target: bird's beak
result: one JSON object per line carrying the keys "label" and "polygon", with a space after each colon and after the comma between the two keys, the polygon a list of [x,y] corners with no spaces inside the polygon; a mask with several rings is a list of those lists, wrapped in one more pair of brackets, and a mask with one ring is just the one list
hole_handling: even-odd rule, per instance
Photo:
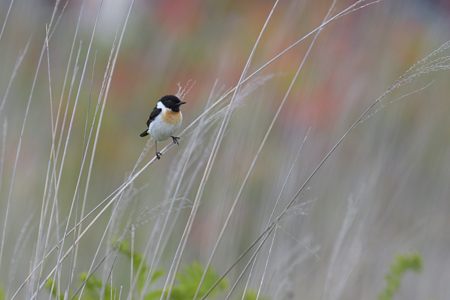
{"label": "bird's beak", "polygon": [[185,104],[187,103],[182,101],[177,105],[180,106],[182,105]]}

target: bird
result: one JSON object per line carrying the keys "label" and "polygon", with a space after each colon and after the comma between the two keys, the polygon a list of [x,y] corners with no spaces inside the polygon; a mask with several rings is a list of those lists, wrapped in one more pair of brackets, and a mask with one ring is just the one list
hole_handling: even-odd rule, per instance
{"label": "bird", "polygon": [[166,140],[171,137],[174,144],[180,145],[178,141],[181,138],[174,135],[176,131],[180,128],[182,121],[182,114],[180,110],[180,106],[187,103],[182,101],[176,95],[166,95],[158,100],[146,123],[147,129],[140,134],[141,138],[149,135],[155,140],[155,150],[156,158],[160,159],[162,154],[157,150],[157,142]]}

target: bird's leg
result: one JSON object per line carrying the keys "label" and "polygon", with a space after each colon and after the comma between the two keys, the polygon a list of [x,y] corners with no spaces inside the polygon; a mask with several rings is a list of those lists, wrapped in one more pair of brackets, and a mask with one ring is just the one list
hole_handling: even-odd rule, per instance
{"label": "bird's leg", "polygon": [[180,137],[172,136],[171,137],[172,139],[174,144],[180,145],[179,144],[178,139],[179,141]]}
{"label": "bird's leg", "polygon": [[160,159],[162,154],[159,152],[158,153],[157,146],[157,142],[155,139],[155,150],[156,158],[159,160]]}

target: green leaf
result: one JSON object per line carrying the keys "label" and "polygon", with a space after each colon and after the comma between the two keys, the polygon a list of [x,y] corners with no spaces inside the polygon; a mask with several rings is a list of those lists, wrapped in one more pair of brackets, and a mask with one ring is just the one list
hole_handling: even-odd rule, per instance
{"label": "green leaf", "polygon": [[[115,244],[116,249],[121,253],[126,256],[133,261],[133,267],[135,274],[137,277],[137,288],[139,292],[141,292],[146,282],[148,276],[149,268],[144,259],[141,253],[134,251],[132,252],[127,241],[117,241]],[[161,269],[156,269],[153,273],[150,279],[150,284],[155,282],[165,273]]]}
{"label": "green leaf", "polygon": [[248,290],[245,295],[244,298],[244,300],[256,300],[257,298],[257,294],[256,292],[252,290]]}
{"label": "green leaf", "polygon": [[87,273],[81,273],[80,279],[85,285],[85,293],[82,299],[85,300],[96,299],[100,299],[100,292],[104,289],[103,295],[102,299],[109,300],[117,298],[118,294],[115,288],[108,284],[104,284],[103,281],[91,274],[89,277]]}
{"label": "green leaf", "polygon": [[162,290],[156,290],[151,292],[146,295],[145,294],[144,300],[159,300],[161,298]]}
{"label": "green leaf", "polygon": [[[257,291],[250,289],[248,289],[244,296],[243,300],[256,300],[257,298]],[[261,296],[261,293],[258,298],[258,300],[267,300],[268,298]]]}
{"label": "green leaf", "polygon": [[[185,300],[193,298],[198,287],[200,283],[204,270],[203,266],[196,262],[186,267],[176,275],[177,283],[172,289],[171,300]],[[201,298],[216,282],[220,278],[218,274],[210,268],[206,272],[203,282],[201,286],[198,294],[198,298]],[[210,296],[212,296],[226,289],[228,285],[226,280],[222,280],[219,284],[213,291]]]}
{"label": "green leaf", "polygon": [[[51,278],[47,280],[45,284],[45,287],[50,293],[53,297],[54,298],[63,300],[64,299],[64,295],[63,293],[59,293],[57,289],[57,286],[53,279],[52,280]],[[0,297],[0,300],[1,300],[4,298]]]}
{"label": "green leaf", "polygon": [[118,299],[118,294],[115,288],[114,288],[108,284],[105,287],[103,296],[104,295],[103,299],[107,300]]}
{"label": "green leaf", "polygon": [[[170,300],[190,300],[194,297],[203,274],[204,270],[203,266],[195,261],[194,263],[186,267],[176,275],[176,283],[172,288]],[[201,287],[197,296],[199,300],[216,282],[220,278],[218,274],[210,268],[209,268],[206,273]],[[213,295],[217,295],[218,293],[223,291],[227,288],[228,284],[226,280],[222,280],[216,287],[210,295],[210,300]],[[153,300],[160,299],[163,290],[159,289],[151,292],[144,297],[145,300]]]}
{"label": "green leaf", "polygon": [[422,268],[422,257],[418,254],[414,253],[410,254],[400,255],[396,257],[390,267],[389,273],[385,277],[386,282],[386,286],[384,290],[379,294],[378,299],[381,300],[392,300],[395,294],[396,294],[400,287],[401,280],[406,272],[409,271],[419,272]]}

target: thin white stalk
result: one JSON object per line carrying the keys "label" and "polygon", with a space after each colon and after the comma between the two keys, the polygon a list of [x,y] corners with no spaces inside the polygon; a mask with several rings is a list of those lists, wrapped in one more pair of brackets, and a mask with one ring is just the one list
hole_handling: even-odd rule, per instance
{"label": "thin white stalk", "polygon": [[[51,147],[50,156],[47,172],[46,180],[43,199],[47,198],[46,196],[48,184],[48,177],[52,158],[53,156],[54,162],[53,166],[52,181],[55,174],[55,168],[56,160],[54,156],[54,132],[52,129],[52,143]],[[38,238],[36,250],[35,255],[35,263],[37,259],[40,247],[41,237],[43,228],[43,224],[44,220],[43,215],[46,211],[46,201],[43,201],[41,213],[41,217],[39,223]],[[48,45],[48,40],[51,38],[48,36],[48,32],[52,27],[53,21],[60,1],[58,0],[55,4],[53,12],[52,17],[48,26],[48,30],[46,32],[46,40],[44,44],[43,49]],[[42,52],[40,57],[39,62],[41,62],[43,53]],[[44,254],[46,247],[44,245]],[[70,64],[69,61],[68,68]],[[30,285],[33,286],[33,283]],[[50,222],[51,224],[51,219]]]}
{"label": "thin white stalk", "polygon": [[[54,154],[54,150],[55,144],[52,139],[52,143],[50,151],[50,157],[48,162],[48,166],[46,182],[43,195],[43,203],[41,213],[38,238],[38,244],[41,239],[41,234],[42,228],[41,222],[44,222],[45,218],[47,214],[47,207],[50,200],[51,195],[49,193],[47,196],[47,188],[49,177],[50,165],[52,165],[51,178],[51,186],[53,183],[56,190],[56,181],[57,183],[56,171],[58,156],[58,149],[56,150],[56,154]],[[66,108],[63,119],[63,122],[61,130],[61,135],[62,135],[64,127],[67,117],[72,91],[78,72],[79,68],[78,67],[78,60],[80,56],[81,48],[81,42],[77,53],[77,54],[73,71],[72,78],[69,91],[69,95]]]}
{"label": "thin white stalk", "polygon": [[324,286],[322,290],[321,299],[332,299],[333,295],[337,300],[339,295],[331,292],[336,292],[335,281],[332,285],[333,274],[339,274],[339,277],[344,274],[341,274],[341,270],[338,271],[336,267],[341,260],[340,251],[344,249],[342,249],[345,241],[345,237],[348,236],[350,230],[354,224],[358,211],[358,199],[354,200],[351,194],[347,201],[347,208],[346,213],[343,219],[342,224],[334,242],[333,245],[327,272],[326,273],[325,281]]}
{"label": "thin white stalk", "polygon": [[80,79],[77,91],[69,124],[68,130],[66,134],[66,138],[63,150],[57,181],[55,189],[54,201],[56,201],[58,195],[60,182],[62,177],[62,173],[64,169],[65,158],[67,153],[67,150],[70,139],[74,121],[76,112],[77,111],[78,103],[86,72],[88,63],[90,58],[90,54],[96,31],[97,25],[99,20],[101,8],[102,8],[103,0],[100,3],[92,31],[86,54]]}
{"label": "thin white stalk", "polygon": [[[83,1],[80,8],[73,38],[72,37],[72,42],[66,67],[63,83],[61,90],[58,110],[56,118],[56,124],[59,124],[59,120],[62,109],[62,105],[68,79],[70,68],[72,61],[75,47],[81,21],[84,11],[84,1]],[[72,93],[72,89],[74,85],[75,73],[72,76],[72,80],[70,85],[70,89],[68,95],[67,105],[65,111],[63,122],[61,126],[59,140],[56,152],[55,163],[58,159],[59,152],[62,142],[62,137],[64,132],[65,124],[67,117],[69,102]],[[82,42],[80,42],[76,58],[75,66],[78,67],[78,61],[80,53]]]}
{"label": "thin white stalk", "polygon": [[15,78],[26,54],[27,54],[31,40],[31,37],[27,42],[26,46],[24,48],[20,53],[15,63],[10,79],[9,79],[7,87],[0,103],[0,114],[1,114],[4,108],[4,106],[9,95],[10,90]]}
{"label": "thin white stalk", "polygon": [[[110,248],[109,248],[104,256],[100,259],[98,263],[94,264],[94,261],[92,264],[88,272],[87,273],[87,278],[75,292],[72,296],[71,300],[72,299],[75,299],[75,296],[80,295],[79,298],[82,298],[82,293],[86,284],[88,278],[93,275],[93,273],[97,271],[100,266],[106,261],[108,257],[114,253],[116,253],[113,263],[110,269],[109,274],[105,281],[106,283],[108,280],[112,275],[113,268],[116,261],[118,255],[116,249]],[[122,241],[128,233],[128,230],[127,230],[123,232],[123,233],[118,239],[118,241]],[[70,252],[69,250],[66,254],[66,256],[71,253]],[[106,235],[106,231],[105,229],[104,236]],[[110,218],[109,222],[113,221]],[[99,254],[97,253],[94,255],[96,256]],[[100,295],[103,295],[103,291],[102,289],[102,294]],[[99,248],[96,250],[99,251]]]}
{"label": "thin white stalk", "polygon": [[14,0],[11,0],[6,14],[5,17],[5,19],[3,23],[2,27],[0,31],[0,43],[1,41],[6,27],[7,21],[8,21],[11,10],[14,3]]}
{"label": "thin white stalk", "polygon": [[357,6],[367,0],[358,0],[353,4],[349,6],[326,21],[305,35],[298,39],[283,50],[270,59],[265,63],[259,67],[252,73],[244,79],[238,84],[229,90],[215,102],[208,108],[210,109],[204,111],[195,119],[188,125],[187,125],[183,131],[184,133],[194,126],[203,115],[208,114],[229,96],[234,93],[236,89],[240,87],[252,78],[288,52],[293,49],[300,44],[305,40],[316,33],[317,31],[321,30],[332,22],[346,15],[350,12],[355,12],[360,9],[383,1],[384,0],[379,0],[373,1],[363,6],[359,7]]}
{"label": "thin white stalk", "polygon": [[[295,167],[297,166],[297,162],[303,149],[305,143],[309,135],[311,128],[309,128],[305,135],[297,151],[287,174],[285,178],[272,210],[272,211],[269,217],[269,223],[273,217],[283,194],[287,186],[289,180]],[[273,247],[277,231],[276,228],[269,248],[268,254],[265,265],[257,292],[257,296],[255,300],[258,300],[260,295],[267,270]],[[244,293],[245,295],[245,290]]]}
{"label": "thin white stalk", "polygon": [[[320,161],[293,196],[278,216],[265,229],[237,259],[233,263],[213,286],[210,290],[216,287],[220,282],[245,256],[248,253],[258,244],[261,239],[265,239],[274,229],[287,213],[317,173],[346,138],[378,104],[395,90],[405,84],[410,83],[409,78],[411,77],[415,79],[417,74],[410,74],[409,71],[411,68],[401,76],[380,96],[373,101],[347,129],[344,133]],[[424,61],[434,53],[428,55],[420,61]],[[423,76],[423,73],[418,74]],[[439,71],[439,69],[433,71]]]}
{"label": "thin white stalk", "polygon": [[[209,267],[225,232],[243,191],[258,159],[261,152],[265,145],[269,135],[271,132],[274,125],[277,120],[279,115],[287,100],[293,87],[296,82],[305,63],[308,58],[315,43],[321,31],[320,29],[315,34],[312,41],[300,62],[298,67],[281,102],[278,106],[278,108],[265,134],[253,159],[241,184],[237,194],[234,200],[219,234],[207,263],[197,290],[196,295],[200,289],[206,275],[206,271]],[[330,15],[333,8],[334,8],[336,0],[333,1],[327,13],[322,22],[323,25]]]}
{"label": "thin white stalk", "polygon": [[46,24],[45,48],[46,48],[47,67],[48,83],[50,108],[50,119],[51,123],[52,141],[52,145],[54,142],[56,125],[54,121],[53,102],[52,81],[51,76],[50,59],[49,40],[49,36],[48,27]]}
{"label": "thin white stalk", "polygon": [[[87,226],[87,228],[80,233],[74,241],[69,248],[61,258],[61,262],[70,254],[81,239],[94,224],[109,207],[116,200],[118,195],[125,189],[129,186],[125,183],[120,186],[94,208],[67,232],[67,234],[64,238],[73,233],[79,226],[105,203],[109,200],[109,202],[103,208],[93,219]],[[34,265],[31,270],[22,282],[14,293],[11,299],[14,299],[32,277],[37,270],[42,266],[44,262],[54,251],[59,249],[59,246],[62,240],[60,240],[46,253],[43,256],[41,260]],[[155,157],[150,161],[132,177],[128,183],[133,181],[150,165],[157,159]],[[46,280],[47,280],[55,270],[52,270]]]}
{"label": "thin white stalk", "polygon": [[[93,271],[88,273],[86,276],[86,278],[82,283],[80,287],[75,291],[71,298],[72,300],[77,299],[82,299],[82,295],[81,294],[86,284],[89,279],[93,274],[104,262],[108,257],[109,255],[113,253],[112,251],[106,255],[93,267]],[[110,274],[112,277],[112,267],[111,270]],[[117,253],[114,259],[114,261],[117,257]],[[80,296],[77,297],[78,294],[80,294]]]}
{"label": "thin white stalk", "polygon": [[[274,231],[272,230],[267,235],[261,242],[258,246],[257,248],[250,258],[248,262],[238,277],[228,293],[225,299],[227,300],[229,299],[236,288],[241,279],[245,274],[250,265],[252,265],[253,261],[256,260],[258,254],[267,239],[271,234]],[[212,288],[200,299],[202,300],[206,299],[208,295],[212,292],[213,288]]]}
{"label": "thin white stalk", "polygon": [[[101,103],[100,104],[101,96],[99,96],[95,109],[91,124],[90,126],[89,133],[87,133],[89,120],[90,116],[90,110],[92,94],[93,93],[94,81],[95,68],[96,64],[97,53],[95,53],[94,58],[92,65],[91,82],[89,101],[85,121],[85,125],[83,139],[84,150],[82,154],[81,164],[79,173],[75,189],[72,200],[68,219],[70,220],[74,204],[78,203],[79,195],[78,191],[80,186],[84,167],[87,157],[90,143],[93,132],[95,125],[95,121],[98,115]],[[77,262],[78,246],[72,254],[72,261],[70,269],[71,274],[71,278],[67,284],[66,291],[68,292],[73,280],[76,264]],[[74,218],[75,224],[78,219],[78,204],[77,206],[76,213]],[[69,222],[66,222],[65,234],[66,236],[69,226]],[[104,92],[100,89],[100,95]],[[106,68],[107,70],[109,67],[109,62]],[[58,261],[60,258],[58,256]]]}
{"label": "thin white stalk", "polygon": [[[48,204],[49,204],[51,195],[47,193],[49,186],[48,187],[49,182],[50,170],[52,167],[50,186],[52,183],[56,184],[56,166],[58,158],[58,154],[61,143],[64,126],[70,101],[71,90],[70,90],[63,122],[59,141],[55,155],[55,139],[57,127],[59,123],[60,114],[62,106],[64,92],[72,59],[72,56],[80,22],[82,9],[81,9],[76,28],[68,61],[59,103],[59,105],[55,123],[56,125],[52,133],[52,140],[49,160],[48,164],[42,201],[41,212],[39,221],[37,243],[35,254],[34,262],[37,263],[40,249],[41,249],[41,243],[44,223],[46,219]],[[80,54],[81,46],[80,44],[77,56],[72,78],[71,88],[72,89],[78,68],[78,59]],[[46,40],[51,39],[50,35]]]}
{"label": "thin white stalk", "polygon": [[[198,123],[201,118],[208,114],[229,96],[239,86],[241,86],[257,74],[291,50],[297,46],[307,38],[333,21],[341,17],[345,13],[356,7],[360,3],[365,1],[363,0],[359,0],[339,13],[335,15],[326,22],[293,43],[260,67],[242,81],[240,85],[237,85],[226,93],[211,105],[208,109],[204,111],[198,116],[188,125],[185,128],[180,134],[180,136],[186,135],[193,126]],[[104,199],[77,223],[70,231],[71,232],[102,206],[106,206],[101,210],[100,214],[107,210],[108,207],[117,199],[117,195],[121,193],[152,164],[153,164],[156,158],[153,158],[149,161],[126,182],[123,183]],[[160,151],[163,154],[173,147],[173,144],[169,144]],[[380,1],[375,1],[372,3],[377,3]]]}
{"label": "thin white stalk", "polygon": [[[248,288],[250,284],[250,280],[254,270],[254,268],[256,264],[256,258],[252,263],[250,269],[249,274],[247,278],[246,283],[244,287],[244,289],[242,293],[241,300],[245,300],[246,293]],[[274,235],[275,237],[275,232]]]}
{"label": "thin white stalk", "polygon": [[[206,123],[204,116],[200,121],[198,125],[194,130],[193,138],[189,142],[188,146],[180,160],[183,164],[177,164],[177,167],[181,169],[176,172],[180,175],[174,177],[178,179],[174,191],[171,197],[169,197],[170,205],[165,216],[163,224],[157,241],[149,268],[146,280],[140,296],[140,299],[142,300],[148,288],[154,267],[158,264],[159,256],[161,255],[159,249],[164,249],[167,241],[167,237],[171,234],[165,234],[169,219],[172,219],[173,225],[178,218],[178,214],[174,219],[170,218],[174,203],[170,198],[174,199],[177,196],[182,184],[183,178],[186,173],[192,155],[199,142],[197,140]],[[216,80],[210,93],[206,104],[205,109],[210,105],[217,85],[217,80]],[[150,238],[147,242],[144,253],[147,253],[153,240]],[[131,300],[131,296],[129,293],[128,299]],[[130,287],[134,288],[136,282]],[[162,241],[165,236],[166,239],[163,243]],[[142,269],[143,263],[142,265],[138,267]],[[198,172],[192,172],[195,174]]]}
{"label": "thin white stalk", "polygon": [[[82,160],[73,197],[71,202],[71,206],[69,212],[69,220],[73,210],[80,186],[82,178],[84,167],[88,156],[90,144],[93,134],[96,122],[96,119],[102,105],[102,101],[104,101],[104,93],[106,86],[106,80],[110,71],[110,67],[112,58],[116,47],[116,38],[115,38],[112,45],[107,65],[106,66],[103,81],[100,90],[94,114],[87,139],[86,144],[84,148]],[[61,250],[58,256],[57,264],[61,264],[63,260],[62,256],[63,252],[64,238],[68,236],[72,232],[68,232],[69,225],[69,221],[66,224],[65,233],[60,248]],[[78,244],[77,244],[73,253],[72,274],[77,260],[78,248]],[[95,56],[94,59],[92,74],[92,80],[93,80],[95,65]],[[82,204],[81,215],[83,215],[85,204],[85,200]],[[82,227],[78,228],[80,232]],[[67,290],[69,287],[67,285]]]}
{"label": "thin white stalk", "polygon": [[[86,54],[85,59],[78,86],[77,92],[75,98],[71,116],[67,133],[65,141],[57,179],[56,179],[52,211],[51,215],[52,217],[53,208],[58,200],[59,189],[62,176],[64,168],[67,151],[70,139],[74,121],[77,109],[81,88],[83,85],[88,63],[90,58],[90,54],[92,47],[93,42],[95,35],[97,26],[99,19],[100,11],[104,0],[102,0],[99,6],[97,15],[95,20]],[[47,238],[44,247],[46,250],[48,241],[49,235],[50,226],[52,218],[51,216],[50,220],[48,229]],[[57,270],[60,267],[57,261]],[[38,289],[35,294],[40,290]],[[65,233],[63,236],[66,237]]]}
{"label": "thin white stalk", "polygon": [[134,249],[135,243],[135,227],[132,223],[131,228],[131,242],[130,249],[131,253],[130,260],[130,280],[129,284],[130,288],[130,294],[132,294],[131,288],[133,284],[134,268],[133,269],[134,263],[134,257],[135,247]]}
{"label": "thin white stalk", "polygon": [[26,249],[26,245],[30,238],[34,230],[30,230],[30,225],[34,215],[30,215],[26,221],[21,225],[21,229],[19,234],[15,242],[15,245],[13,251],[14,254],[10,262],[10,270],[8,276],[8,280],[7,289],[4,295],[5,299],[9,299],[10,289],[15,281],[17,271],[19,270],[18,266],[18,262],[20,261],[23,256],[23,250]]}
{"label": "thin white stalk", "polygon": [[[64,248],[65,238],[67,234],[70,223],[72,217],[73,211],[78,194],[78,190],[81,183],[83,171],[89,147],[89,142],[92,134],[96,116],[98,112],[99,104],[98,102],[94,115],[94,116],[89,134],[85,147],[85,149],[82,155],[81,164],[77,180],[70,207],[63,236],[57,261],[59,261],[60,257],[63,254],[62,249]],[[96,62],[96,56],[95,54],[92,65],[91,83],[93,82],[94,78],[94,74]],[[86,127],[89,116],[88,114],[86,117]],[[74,266],[73,264],[70,272],[73,272]],[[94,87],[91,84],[91,89]],[[75,222],[76,224],[76,217]]]}
{"label": "thin white stalk", "polygon": [[[111,65],[111,69],[107,77],[107,81],[104,98],[97,126],[92,152],[91,159],[89,164],[88,171],[83,200],[83,203],[85,203],[87,198],[89,187],[95,155],[100,131],[103,118],[104,111],[108,97],[112,78],[116,64],[118,55],[122,42],[125,30],[127,26],[130,14],[135,0],[131,0],[129,8],[124,23],[117,46],[117,50],[116,51]],[[81,218],[85,217],[84,216],[82,211],[82,213]]]}
{"label": "thin white stalk", "polygon": [[[86,202],[89,188],[90,180],[92,172],[96,151],[98,141],[104,113],[110,89],[112,78],[115,68],[118,56],[128,22],[135,0],[131,0],[130,3],[127,14],[125,18],[115,52],[112,62],[110,71],[107,77],[107,82],[103,101],[102,106],[100,113],[93,145],[90,163],[89,165],[83,200],[83,204]],[[100,245],[107,233],[107,231],[113,219],[110,219],[108,223],[98,247],[96,253],[93,257],[91,267],[94,262],[97,256],[100,249]],[[82,232],[83,236],[86,231],[85,231]],[[83,211],[81,216],[83,218]],[[77,240],[81,237],[79,236]],[[81,225],[80,228],[81,231]]]}
{"label": "thin white stalk", "polygon": [[[272,237],[268,252],[266,261],[262,275],[259,286],[258,286],[256,298],[255,300],[258,300],[261,294],[262,288],[267,271],[273,248],[276,236],[277,236],[277,228],[275,228],[274,233]],[[244,296],[245,294],[245,290],[243,294]]]}
{"label": "thin white stalk", "polygon": [[[38,229],[37,243],[34,260],[36,265],[40,265],[42,261],[38,263],[38,257],[39,249],[41,249],[41,241],[43,237],[44,223],[47,218],[46,217],[51,195],[48,191],[49,187],[49,183],[51,185],[57,181],[56,176],[56,167],[58,155],[58,149],[54,155],[54,149],[51,149],[50,156],[48,162],[47,172],[44,189],[43,195],[43,199],[42,203]],[[64,127],[65,122],[67,118],[67,114],[69,106],[71,93],[78,71],[78,60],[80,55],[81,47],[81,42],[77,54],[72,76],[70,87],[69,95],[65,112],[62,125],[61,134]],[[52,147],[54,147],[54,143],[52,143]],[[43,256],[46,257],[46,255]]]}
{"label": "thin white stalk", "polygon": [[[51,155],[54,155],[55,136],[56,124],[54,123],[53,102],[52,84],[51,75],[50,61],[49,44],[49,30],[46,24],[45,48],[47,63],[48,86],[49,92],[49,98],[50,104],[49,102],[50,113],[51,119],[50,117],[51,127]],[[59,240],[59,212],[58,205],[57,201],[54,201],[52,207],[49,219],[47,233],[45,238],[44,247],[44,252],[50,238],[50,230],[55,226],[56,230],[57,239]],[[60,290],[60,285],[59,277],[58,275],[57,285],[57,289]],[[53,219],[55,219],[55,225],[52,226]],[[55,175],[54,171],[52,174]]]}
{"label": "thin white stalk", "polygon": [[[151,146],[150,139],[145,145],[138,158],[136,161],[132,171],[126,180],[128,180],[137,168],[138,166],[142,161],[150,149]],[[114,230],[112,225],[108,230],[110,231],[110,240],[112,240],[116,237],[112,236],[114,234]],[[110,218],[117,218],[114,214],[118,208],[117,204],[113,209],[113,213],[111,214]],[[112,250],[113,245],[109,244],[107,244],[106,252],[108,252]],[[126,192],[127,191],[123,191],[120,195],[117,201],[120,202],[123,196]],[[138,225],[140,224],[133,223],[131,224],[126,224],[125,228],[129,228],[132,226]],[[140,272],[141,269],[143,264],[143,260],[138,268],[137,272]],[[104,272],[108,271],[109,267],[105,264],[104,268]],[[140,192],[138,191],[134,193],[134,194],[130,196],[131,198],[135,196],[135,195]],[[128,230],[126,229],[125,230],[121,236],[125,236],[125,232]],[[131,189],[132,186],[128,186],[128,190],[132,190]],[[132,285],[131,283],[129,292],[131,292],[131,289]],[[146,185],[140,189],[145,189]],[[103,286],[102,289],[104,288]]]}
{"label": "thin white stalk", "polygon": [[[104,90],[104,85],[102,85],[97,102],[96,108],[94,114],[87,139],[85,149],[84,147],[83,155],[80,168],[78,175],[77,181],[73,195],[69,212],[69,217],[68,221],[66,225],[65,232],[64,236],[68,236],[69,232],[68,233],[69,223],[77,197],[78,196],[81,183],[81,181],[83,178],[84,167],[87,159],[90,145],[91,138],[92,138],[95,126],[95,121],[98,115],[100,108]],[[110,60],[113,52],[114,46],[113,45],[108,63],[105,70],[106,75],[109,71],[110,65]],[[62,251],[64,244],[64,237],[60,248],[61,250],[58,257],[58,261],[60,261],[61,256],[63,252]],[[74,261],[76,261],[78,251],[78,247],[76,247],[74,253]],[[95,66],[95,62],[96,58],[94,58],[92,76],[92,81],[94,74]],[[81,210],[81,214],[83,214],[85,204],[83,201]]]}
{"label": "thin white stalk", "polygon": [[18,142],[14,161],[12,174],[6,204],[5,215],[0,245],[0,269],[1,269],[3,254],[5,240],[7,228],[9,213],[10,205],[15,185],[15,181],[18,163],[21,150],[23,137],[25,130],[26,125],[28,118],[30,108],[38,75],[41,64],[45,49],[44,45],[41,50],[40,57],[36,69],[30,93],[28,98],[26,107],[19,138]]}
{"label": "thin white stalk", "polygon": [[421,92],[429,88],[433,83],[433,81],[425,85],[412,91],[402,95],[392,100],[385,104],[381,104],[379,108],[375,109],[360,121],[360,125],[361,124],[365,122],[376,114],[382,110],[388,105],[390,105],[398,102],[407,98],[408,97]]}
{"label": "thin white stalk", "polygon": [[[232,96],[227,110],[221,124],[205,169],[194,201],[193,207],[173,260],[169,272],[168,276],[163,288],[163,292],[160,299],[162,300],[164,296],[164,293],[167,289],[167,299],[170,299],[171,292],[174,280],[181,261],[181,258],[196,215],[205,186],[210,174],[223,138],[226,129],[231,117],[233,104],[240,89],[236,88]],[[262,27],[250,53],[239,79],[237,86],[239,87],[244,79],[252,61],[254,55],[264,32],[270,20],[272,15],[276,8],[279,0],[276,0],[273,5]],[[199,289],[197,289],[194,298],[195,300],[198,295]],[[204,280],[205,272],[202,276]]]}
{"label": "thin white stalk", "polygon": [[[335,15],[326,22],[299,39],[283,50],[257,69],[243,80],[240,85],[238,85],[231,89],[215,102],[211,106],[185,127],[180,136],[187,134],[191,128],[193,126],[205,115],[210,114],[212,110],[222,102],[238,87],[245,83],[257,74],[277,60],[285,54],[303,42],[307,38],[313,34],[318,30],[324,27],[343,16],[350,11],[358,11],[357,5],[365,1],[359,0],[342,11]],[[76,228],[103,206],[103,207],[88,225],[86,229],[78,236],[74,243],[78,243],[81,238],[88,230],[92,226],[117,198],[117,196],[122,192],[152,164],[153,164],[156,158],[152,158],[127,181],[123,183],[97,205],[78,222],[68,233],[69,234],[73,232]],[[36,270],[36,266],[28,275],[19,287],[15,294],[16,295]],[[163,154],[173,147],[170,143],[161,150]],[[57,245],[56,245],[44,256],[47,257],[56,249]],[[257,240],[261,240],[270,229],[269,227]],[[367,5],[378,3],[380,1],[373,1]],[[248,249],[243,253],[247,253],[252,249]],[[249,247],[253,248],[255,242]],[[38,263],[41,265],[43,261],[42,260]]]}
{"label": "thin white stalk", "polygon": [[[122,31],[119,41],[117,50],[116,51],[112,65],[112,69],[108,77],[108,82],[102,108],[99,119],[100,119],[97,129],[93,150],[93,153],[95,153],[96,144],[98,137],[102,117],[106,102],[113,72],[122,40],[126,26],[131,10],[134,0],[132,0]],[[65,259],[70,252],[79,241],[80,239],[78,237],[61,259],[61,261]],[[42,288],[43,284],[41,285],[36,292],[33,297],[35,297],[38,291]],[[49,274],[50,276],[55,271],[54,267]],[[84,73],[86,65],[85,61],[85,66],[82,73]],[[49,276],[44,280],[44,284],[49,277]],[[92,170],[92,163],[91,164],[89,169]],[[87,230],[82,232],[83,236]],[[79,97],[79,91],[76,96]],[[72,116],[71,124],[73,120],[73,114]],[[94,28],[93,35],[95,31],[95,25]],[[69,130],[71,128],[70,124]],[[91,158],[94,156],[92,154]],[[92,38],[91,41],[92,44]],[[89,49],[88,52],[89,54]],[[88,58],[88,53],[87,56]],[[67,141],[66,144],[67,146]],[[89,172],[90,175],[90,170]],[[92,162],[92,158],[91,161]]]}
{"label": "thin white stalk", "polygon": [[[102,236],[98,242],[98,245],[95,253],[92,259],[92,261],[87,273],[88,275],[89,276],[95,272],[96,271],[95,262],[100,252],[102,244],[106,237],[108,232],[108,229],[111,225],[113,221],[113,218],[109,218],[108,222]],[[80,294],[80,298],[81,298],[84,291],[85,284],[81,288]],[[112,215],[113,215],[115,210],[117,207],[116,205],[113,209],[113,211]]]}
{"label": "thin white stalk", "polygon": [[3,121],[2,132],[2,141],[0,159],[0,192],[1,192],[3,185],[3,175],[5,159],[6,147],[7,130],[8,124],[6,117]]}
{"label": "thin white stalk", "polygon": [[255,246],[262,241],[261,245],[258,246],[258,250],[264,242],[265,242],[272,232],[273,228],[275,227],[271,227],[270,229],[263,232],[263,234],[258,237],[246,250],[242,252],[238,258],[234,261],[232,265],[228,267],[228,268],[216,281],[205,294],[201,299],[202,300],[206,299],[211,293],[225,278],[238,263],[246,256],[250,253],[254,246]]}
{"label": "thin white stalk", "polygon": [[[126,200],[134,198],[133,191],[133,185],[129,185],[128,188],[121,193],[120,194],[116,204],[113,208],[110,217],[109,217],[112,225],[107,227],[104,232],[108,231],[109,235],[109,240],[115,239],[114,235],[116,234],[116,226],[121,217],[121,209],[127,205]],[[129,180],[129,179],[136,170],[143,160],[148,153],[153,143],[150,143],[150,138],[146,143],[144,147],[134,165],[131,171],[127,177],[125,181]],[[125,226],[125,232],[129,228],[134,230],[135,224],[130,218]],[[129,292],[133,291],[132,290],[133,279],[134,273],[130,273],[130,281]],[[107,243],[105,251],[107,252],[110,251],[113,246],[111,243]],[[108,267],[106,263],[104,267],[104,272],[106,272]],[[103,284],[102,289],[102,294],[105,287]],[[123,231],[123,236],[125,233]],[[116,34],[117,37],[117,31]]]}
{"label": "thin white stalk", "polygon": [[[191,139],[190,143],[184,153],[183,158],[179,161],[184,161],[188,163],[193,150],[198,143],[195,139]],[[111,215],[110,220],[106,228],[110,228],[110,224],[113,220],[113,218],[116,214],[115,212],[118,207],[120,201],[121,203],[122,196],[125,191],[121,191],[119,197],[117,200],[117,205],[114,206],[113,211]],[[149,143],[147,143],[143,151],[139,157],[131,174],[136,170],[137,166],[140,162],[143,157],[144,153],[148,153],[148,147]],[[177,187],[173,195],[177,195],[183,176],[185,172],[182,171],[178,181]],[[146,286],[150,280],[152,272],[152,266],[150,266],[147,273],[147,277]],[[128,298],[129,298],[133,295],[129,294],[134,290],[134,286],[136,283],[136,278],[133,283],[130,285],[131,287],[129,291]],[[143,266],[143,262],[138,266],[138,269],[132,273],[139,273]],[[169,212],[170,212],[175,201],[169,201]],[[144,253],[148,253],[148,248],[150,244],[150,240],[155,240],[153,239],[149,239],[149,243],[147,243],[146,249]],[[197,132],[201,131],[201,127],[203,129],[202,122],[196,129]],[[185,169],[184,164],[177,164],[177,167],[180,168]],[[128,229],[136,225],[134,223],[127,226]],[[125,236],[127,229],[121,236],[120,240]],[[141,297],[144,295],[146,287],[144,287]],[[96,255],[97,256],[99,249],[98,247]],[[189,185],[187,186],[192,186],[192,181]],[[102,242],[104,238],[104,234],[101,240]],[[176,171],[175,173],[181,173]],[[173,177],[178,177],[177,175]],[[172,190],[171,188],[168,190]],[[155,255],[157,254],[155,251]]]}
{"label": "thin white stalk", "polygon": [[[63,15],[67,8],[70,1],[66,1],[64,5],[60,10],[60,12],[56,20],[52,29],[49,33],[49,37],[51,38],[56,30],[60,21],[61,20]],[[61,0],[58,0],[58,7],[59,5],[59,1]],[[81,5],[82,7],[84,3],[82,3]]]}

